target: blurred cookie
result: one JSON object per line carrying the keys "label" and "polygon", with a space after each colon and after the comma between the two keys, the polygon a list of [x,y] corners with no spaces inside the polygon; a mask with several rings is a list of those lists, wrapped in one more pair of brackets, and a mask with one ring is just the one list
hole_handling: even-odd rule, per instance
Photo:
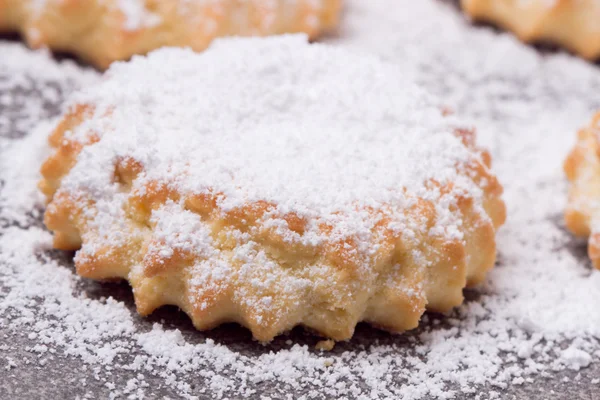
{"label": "blurred cookie", "polygon": [[585,58],[592,60],[600,57],[600,2],[596,0],[461,0],[462,7],[469,16],[477,20],[489,21],[513,32],[522,40],[526,42],[546,41],[558,44]]}
{"label": "blurred cookie", "polygon": [[205,49],[214,38],[222,36],[261,36],[285,33],[303,32],[313,38],[325,31],[334,28],[337,22],[342,0],[106,0],[0,0],[0,31],[20,31],[31,47],[47,46],[55,50],[71,52],[101,68],[106,68],[114,60],[125,60],[136,54],[144,54],[154,49],[165,46],[190,47],[197,51]]}
{"label": "blurred cookie", "polygon": [[577,143],[565,161],[564,168],[568,178],[571,182],[569,193],[569,198],[565,215],[566,224],[569,230],[576,235],[589,238],[588,253],[595,267],[600,269],[600,145],[599,141],[600,133],[600,112],[594,118],[589,126],[579,131]]}

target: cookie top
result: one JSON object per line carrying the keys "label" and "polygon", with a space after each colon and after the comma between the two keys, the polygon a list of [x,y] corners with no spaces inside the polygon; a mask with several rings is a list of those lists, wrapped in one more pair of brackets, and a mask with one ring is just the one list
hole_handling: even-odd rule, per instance
{"label": "cookie top", "polygon": [[[86,149],[63,184],[64,189],[77,190],[81,185],[109,199],[118,191],[109,174],[114,158],[129,156],[143,165],[145,173],[136,182],[141,188],[151,180],[167,181],[179,192],[210,192],[218,194],[218,206],[225,211],[260,200],[272,203],[277,211],[290,212],[331,223],[344,222],[343,234],[371,228],[372,221],[355,211],[365,207],[378,208],[406,202],[412,196],[438,197],[437,188],[427,188],[427,183],[434,178],[441,186],[454,181],[458,189],[476,194],[479,189],[467,180],[462,181],[457,166],[470,161],[475,156],[454,133],[458,121],[442,115],[440,104],[419,88],[403,79],[398,70],[377,60],[321,45],[309,45],[301,35],[259,41],[239,39],[218,42],[204,54],[198,55],[188,50],[166,49],[112,67],[101,84],[82,92],[73,99],[73,103],[93,105],[95,112],[66,137],[85,141],[90,132],[101,137],[100,143]],[[442,218],[447,228],[452,229],[451,218]]]}

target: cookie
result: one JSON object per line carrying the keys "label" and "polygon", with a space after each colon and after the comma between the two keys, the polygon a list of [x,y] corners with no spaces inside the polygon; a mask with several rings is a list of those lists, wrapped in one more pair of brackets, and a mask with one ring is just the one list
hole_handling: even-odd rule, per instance
{"label": "cookie", "polygon": [[495,231],[506,219],[501,186],[490,170],[490,155],[475,145],[475,133],[423,90],[402,78],[395,67],[374,58],[323,45],[309,44],[304,36],[281,37],[219,40],[202,54],[183,49],[162,49],[127,63],[113,63],[102,82],[74,96],[69,109],[50,137],[53,153],[44,163],[40,187],[49,199],[44,222],[53,233],[55,248],[77,251],[75,262],[78,274],[93,279],[126,278],[132,286],[138,311],[144,315],[167,303],[181,307],[199,329],[208,329],[225,322],[237,322],[249,328],[257,340],[267,341],[299,324],[337,341],[351,338],[357,322],[364,321],[397,333],[416,327],[424,310],[444,312],[462,303],[464,288],[481,282],[496,260]]}

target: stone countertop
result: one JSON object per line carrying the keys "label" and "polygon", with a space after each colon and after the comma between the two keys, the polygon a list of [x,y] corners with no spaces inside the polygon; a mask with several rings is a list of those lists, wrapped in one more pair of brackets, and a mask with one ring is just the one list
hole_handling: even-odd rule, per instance
{"label": "stone countertop", "polygon": [[[169,398],[179,398],[179,394],[160,377],[150,374],[139,377],[140,371],[111,370],[105,366],[86,363],[79,357],[66,354],[59,347],[53,352],[32,350],[40,343],[26,331],[16,330],[7,323],[0,325],[0,399],[40,399],[109,398],[115,394],[114,387],[122,389],[120,397],[136,396],[150,399]],[[161,323],[166,328],[175,328],[181,331],[185,339],[191,343],[199,343],[209,338],[242,354],[252,357],[290,347],[288,340],[313,347],[320,340],[299,328],[265,346],[253,341],[248,331],[235,325],[226,325],[209,332],[202,333],[195,330],[186,315],[173,307],[164,307],[147,318],[137,317],[131,291],[127,283],[82,281],[75,289],[76,293],[85,293],[89,299],[102,299],[111,297],[124,304],[133,312],[136,326],[140,331],[149,331],[154,323]],[[457,398],[470,399],[494,397],[489,393],[496,392],[501,399],[567,399],[600,400],[599,386],[589,384],[594,379],[600,377],[600,367],[597,363],[579,371],[564,370],[550,373],[544,377],[536,377],[534,382],[500,388],[487,386],[475,387],[473,395],[459,394]],[[429,315],[428,322],[418,329],[403,335],[392,335],[363,324],[359,325],[352,341],[337,344],[332,352],[336,354],[362,347],[368,348],[370,343],[391,344],[408,348],[412,347],[411,338],[417,337],[421,332],[444,326],[443,316]],[[11,106],[0,105],[0,115],[8,118],[8,123],[0,126],[0,137],[18,140],[29,132],[17,129],[17,121],[23,118],[24,108],[18,105],[40,96],[38,89],[54,82],[40,82],[27,90],[20,89],[9,93],[0,90],[0,97],[7,94],[16,99]],[[50,116],[58,114],[63,98],[61,85],[56,85],[58,96],[52,101],[46,100],[39,102],[40,114]],[[270,395],[277,399],[281,396],[277,382],[265,381],[257,384],[257,394],[252,399]],[[47,254],[68,268],[73,269],[72,254],[53,251]],[[584,248],[580,242],[573,241],[567,244],[583,263],[587,262]],[[193,374],[180,379],[194,387],[200,387],[205,383],[200,376]],[[128,393],[126,389],[129,383],[137,379],[144,382],[140,395],[134,390]],[[140,350],[132,349],[131,353],[124,355],[120,363],[132,362]],[[466,291],[467,301],[477,301],[477,292]],[[29,218],[29,224],[41,226],[40,218]],[[0,303],[6,292],[0,279]],[[289,395],[295,398],[307,393],[290,391]],[[0,220],[0,225],[10,225],[15,221]],[[212,398],[208,394],[199,398]],[[556,224],[561,224],[559,216]]]}

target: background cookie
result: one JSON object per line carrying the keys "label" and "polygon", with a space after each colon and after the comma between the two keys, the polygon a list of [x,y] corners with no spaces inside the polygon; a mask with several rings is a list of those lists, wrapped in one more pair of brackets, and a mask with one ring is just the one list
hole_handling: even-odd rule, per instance
{"label": "background cookie", "polygon": [[492,22],[512,31],[522,40],[526,42],[545,41],[556,43],[588,59],[597,59],[600,55],[600,2],[592,0],[461,0],[462,7],[466,13],[474,19]]}
{"label": "background cookie", "polygon": [[191,0],[41,0],[0,0],[0,31],[21,31],[29,45],[35,48],[45,46],[61,51],[72,52],[101,68],[106,68],[112,61],[127,59],[135,54],[142,54],[163,46],[177,46],[190,47],[197,51],[205,49],[214,38],[221,36],[261,36],[291,32],[303,32],[313,38],[336,25],[341,6],[341,0],[301,0],[295,1],[275,0],[215,0],[207,1]]}
{"label": "background cookie", "polygon": [[577,143],[565,161],[564,168],[568,178],[571,182],[569,193],[569,199],[565,215],[565,219],[568,229],[576,235],[589,238],[588,254],[595,267],[600,269],[600,145],[598,140],[600,133],[600,112],[594,118],[589,126],[579,131]]}

